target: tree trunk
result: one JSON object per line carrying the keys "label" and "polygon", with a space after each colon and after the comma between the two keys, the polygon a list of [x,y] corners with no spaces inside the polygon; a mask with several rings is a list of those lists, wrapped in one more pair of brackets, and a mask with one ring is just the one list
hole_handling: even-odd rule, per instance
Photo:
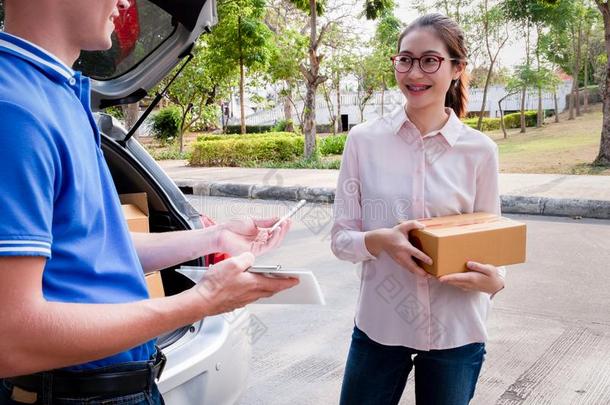
{"label": "tree trunk", "polygon": [[568,105],[569,113],[568,120],[572,120],[575,118],[574,113],[574,97],[575,93],[574,84],[574,77],[572,86],[571,91],[568,98]]}
{"label": "tree trunk", "polygon": [[[569,98],[569,116],[568,120],[573,120],[575,117],[575,109],[579,103],[579,101],[576,97],[578,89],[578,83],[579,61],[578,57],[579,49],[579,32],[578,34],[574,32],[574,28],[572,28],[572,38],[573,42],[572,44],[574,52],[574,56],[572,74],[572,78],[573,82]],[[580,30],[580,26],[578,29]]]}
{"label": "tree trunk", "polygon": [[[542,100],[542,87],[539,81],[538,86],[538,99],[537,114],[536,127],[538,128],[542,127],[544,120],[544,114]],[[536,27],[537,29],[536,51],[537,69],[539,76],[541,71],[540,52],[540,44],[541,28],[539,23]]]}
{"label": "tree trunk", "polygon": [[184,141],[185,124],[186,122],[188,113],[192,105],[190,102],[189,104],[185,109],[181,117],[181,122],[180,124],[178,140],[179,144],[179,151],[181,155],[183,153]]}
{"label": "tree trunk", "polygon": [[584,67],[584,85],[585,85],[583,97],[584,97],[584,102],[583,109],[586,114],[589,110],[589,102],[588,97],[589,99],[588,80],[588,71],[587,67],[588,63],[586,63]]}
{"label": "tree trunk", "polygon": [[522,90],[521,98],[520,111],[520,133],[525,133],[526,131],[525,109],[525,107],[526,87],[524,86]]}
{"label": "tree trunk", "polygon": [[316,148],[316,98],[317,88],[326,78],[319,75],[319,69],[321,58],[317,54],[318,41],[317,34],[317,15],[316,0],[309,0],[310,10],[310,33],[309,56],[309,70],[301,64],[301,70],[306,79],[306,93],[304,111],[304,133],[305,137],[304,156],[307,160],[314,155]]}
{"label": "tree trunk", "polygon": [[575,90],[576,104],[576,116],[581,116],[580,105],[580,96],[579,79],[579,75],[581,64],[581,51],[582,33],[582,29],[581,22],[579,22],[578,31],[577,47],[576,58],[576,72],[575,76],[576,84]]}
{"label": "tree trunk", "polygon": [[294,130],[292,108],[291,100],[292,92],[292,85],[288,84],[286,89],[286,93],[283,98],[284,118],[286,122],[286,126],[285,130],[288,132],[293,132]]}
{"label": "tree trunk", "polygon": [[241,16],[238,16],[238,36],[239,50],[240,78],[239,82],[240,102],[240,134],[246,134],[246,120],[245,116],[244,83],[245,79],[244,64],[242,47],[241,34]]}
{"label": "tree trunk", "polygon": [[595,1],[603,16],[605,35],[605,46],[608,59],[606,69],[605,87],[603,93],[603,122],[599,153],[593,164],[597,165],[610,166],[610,5],[606,2]]}
{"label": "tree trunk", "polygon": [[554,103],[555,121],[555,123],[559,123],[560,121],[559,117],[558,104],[558,100],[556,90],[553,91]]}
{"label": "tree trunk", "polygon": [[[337,132],[342,132],[345,130],[342,126],[341,109],[341,100],[340,81],[340,77],[338,72],[337,71],[336,82],[336,100],[337,120],[335,126],[337,130]],[[341,131],[339,131],[339,127],[341,127]]]}
{"label": "tree trunk", "polygon": [[316,143],[315,107],[315,99],[316,89],[313,85],[308,85],[305,100],[304,123],[305,144],[304,149],[304,155],[307,160],[312,157],[315,151]]}
{"label": "tree trunk", "polygon": [[383,85],[383,86],[381,90],[381,114],[383,117],[384,113],[384,104],[385,86],[385,79]]}
{"label": "tree trunk", "polygon": [[584,70],[584,103],[583,108],[585,113],[589,111],[589,105],[588,76],[589,54],[589,29],[585,36],[585,47]]}
{"label": "tree trunk", "polygon": [[493,67],[495,60],[492,60],[489,67],[486,78],[484,86],[483,94],[483,98],[477,124],[477,130],[481,131],[482,126],[483,118],[486,108],[488,90],[492,75],[493,71]]}
{"label": "tree trunk", "polygon": [[501,104],[504,98],[503,98],[498,101],[498,105],[500,114],[500,123],[503,134],[503,138],[507,140],[508,136],[505,125],[504,120],[504,115],[503,111],[502,106]]}
{"label": "tree trunk", "polygon": [[[122,110],[125,118],[125,126],[129,131],[134,126],[137,121],[139,117],[139,102],[138,102],[122,106]],[[139,138],[139,130],[132,135],[137,139]]]}
{"label": "tree trunk", "polygon": [[[522,89],[520,111],[520,133],[526,133],[525,107],[525,100],[527,88],[525,85]],[[528,20],[526,27],[526,64],[529,68],[530,64],[530,24]]]}
{"label": "tree trunk", "polygon": [[329,121],[332,133],[336,136],[336,127],[337,117],[334,110],[334,107],[331,100],[331,95],[328,90],[328,89],[324,82],[321,86],[322,86],[322,90],[327,109],[329,116]]}

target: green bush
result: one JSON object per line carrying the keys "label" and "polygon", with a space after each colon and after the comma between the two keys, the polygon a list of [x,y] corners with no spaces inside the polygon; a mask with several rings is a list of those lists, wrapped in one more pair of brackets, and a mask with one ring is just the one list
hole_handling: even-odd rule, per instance
{"label": "green bush", "polygon": [[256,139],[268,137],[273,136],[281,136],[296,137],[300,135],[290,132],[267,132],[268,133],[240,134],[223,135],[221,134],[207,134],[201,135],[197,137],[197,141],[213,141],[217,140],[238,139]]}
{"label": "green bush", "polygon": [[[273,127],[270,125],[246,125],[246,134],[260,133],[271,132]],[[241,134],[241,125],[227,125],[225,133],[230,134]]]}
{"label": "green bush", "polygon": [[[498,130],[501,128],[500,123],[500,118],[494,118],[484,117],[482,123],[481,131],[487,131]],[[463,120],[464,124],[476,129],[478,122],[478,117],[476,118],[469,118]]]}
{"label": "green bush", "polygon": [[283,119],[276,122],[271,129],[272,132],[285,132],[288,125],[288,123],[292,124],[294,127],[292,120],[287,120]]}
{"label": "green bush", "polygon": [[105,113],[110,115],[119,120],[119,121],[123,121],[124,120],[124,116],[123,109],[119,106],[113,106],[105,109],[104,110]]}
{"label": "green bush", "polygon": [[[194,122],[188,129],[189,131],[196,132],[208,130],[210,128],[217,128],[219,120],[221,111],[217,105],[208,105],[203,107],[203,109],[199,115],[199,119]],[[195,106],[191,112],[193,113],[197,112]]]}
{"label": "green bush", "polygon": [[264,161],[273,162],[288,162],[303,155],[304,138],[296,136],[287,136],[281,133],[277,135],[271,134],[264,137],[233,137],[226,139],[199,140],[193,145],[189,163],[193,166],[245,166]]}
{"label": "green bush", "polygon": [[[494,118],[484,117],[481,130],[484,131],[492,131],[501,129],[500,118]],[[516,128],[520,128],[520,113],[518,112],[504,115],[504,122],[507,129]],[[525,114],[526,122],[526,126],[531,127],[536,126],[537,118],[537,111],[526,111]],[[478,117],[474,117],[472,118],[462,119],[463,123],[473,128],[477,128]]]}
{"label": "green bush", "polygon": [[320,139],[318,143],[319,151],[321,155],[339,155],[343,153],[345,142],[346,144],[347,135],[337,135],[335,136],[329,136]]}
{"label": "green bush", "polygon": [[164,143],[169,142],[179,135],[181,120],[181,114],[179,108],[174,106],[170,106],[160,110],[159,112],[152,117],[152,126],[153,136],[158,140]]}
{"label": "green bush", "polygon": [[[520,111],[515,113],[511,113],[504,116],[504,121],[506,128],[520,128]],[[536,126],[537,120],[537,111],[530,111],[525,111],[525,119],[527,127],[532,127]]]}

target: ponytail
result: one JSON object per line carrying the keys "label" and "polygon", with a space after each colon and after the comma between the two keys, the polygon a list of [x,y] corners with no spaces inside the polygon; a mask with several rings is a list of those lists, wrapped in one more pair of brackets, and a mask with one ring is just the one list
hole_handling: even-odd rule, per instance
{"label": "ponytail", "polygon": [[465,70],[464,70],[459,78],[453,81],[452,82],[450,87],[446,94],[445,101],[445,107],[451,108],[460,119],[465,116],[468,110],[468,86],[469,78]]}

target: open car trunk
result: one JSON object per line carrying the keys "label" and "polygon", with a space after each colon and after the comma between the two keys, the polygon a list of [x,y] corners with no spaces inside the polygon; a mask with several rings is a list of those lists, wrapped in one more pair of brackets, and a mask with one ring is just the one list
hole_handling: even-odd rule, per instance
{"label": "open car trunk", "polygon": [[[116,141],[123,139],[125,132],[121,128],[116,126],[117,122],[107,115],[98,115],[98,124],[102,132],[102,150],[119,194],[145,192],[147,196],[149,208],[149,220],[150,232],[166,232],[202,228],[202,223],[199,214],[192,206],[173,182],[160,168],[157,164],[136,140],[130,139],[124,147]],[[166,296],[174,295],[190,288],[194,285],[192,281],[180,274],[172,270],[176,266],[160,271]],[[185,334],[189,330],[190,324],[182,328],[159,337],[157,344],[162,348],[167,347]],[[204,265],[204,259],[202,258],[183,264],[200,266]]]}

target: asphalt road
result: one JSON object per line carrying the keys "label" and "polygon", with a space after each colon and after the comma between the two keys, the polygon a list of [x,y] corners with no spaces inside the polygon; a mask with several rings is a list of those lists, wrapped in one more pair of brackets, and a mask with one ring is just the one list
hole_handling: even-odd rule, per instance
{"label": "asphalt road", "polygon": [[[528,216],[510,216],[528,224],[528,263],[508,267],[507,288],[497,296],[488,323],[490,339],[487,345],[487,354],[473,404],[610,404],[610,221]],[[330,205],[309,205],[295,217],[291,231],[281,248],[258,259],[257,264],[281,264],[285,267],[310,269],[315,272],[327,301],[327,306],[295,306],[251,305],[250,310],[268,329],[253,345],[252,370],[248,388],[240,404],[323,405],[337,403],[350,337],[359,285],[358,266],[335,259],[329,248]],[[202,212],[218,220],[251,215],[258,217],[280,215],[295,203],[202,197],[192,197],[193,204]],[[400,404],[415,404],[411,377]]]}

